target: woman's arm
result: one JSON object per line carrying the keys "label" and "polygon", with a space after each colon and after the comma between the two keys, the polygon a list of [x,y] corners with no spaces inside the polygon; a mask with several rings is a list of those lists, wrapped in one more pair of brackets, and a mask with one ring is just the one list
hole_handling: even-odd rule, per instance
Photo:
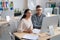
{"label": "woman's arm", "polygon": [[32,33],[32,31],[31,27],[29,28],[27,30],[27,28],[22,32],[31,33]]}
{"label": "woman's arm", "polygon": [[23,32],[23,22],[22,19],[18,27],[17,32]]}

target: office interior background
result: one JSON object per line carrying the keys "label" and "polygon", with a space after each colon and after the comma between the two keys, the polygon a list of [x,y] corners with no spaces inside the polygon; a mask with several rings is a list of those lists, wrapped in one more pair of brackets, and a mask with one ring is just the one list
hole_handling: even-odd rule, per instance
{"label": "office interior background", "polygon": [[[42,8],[43,8],[43,11],[45,12],[45,8],[47,11],[48,9],[50,10],[48,13],[50,12],[51,14],[54,14],[58,16],[58,19],[59,21],[58,21],[58,26],[60,27],[60,0],[0,0],[0,22],[5,22],[4,20],[6,19],[9,22],[9,24],[3,25],[0,24],[0,29],[1,31],[0,31],[0,40],[11,40],[10,32],[12,32],[15,31],[17,29],[17,27],[19,25],[19,22],[24,13],[23,13],[25,9],[28,8],[32,10],[32,14],[34,14],[36,5],[41,5]],[[51,10],[49,8],[52,8]],[[54,9],[52,10],[52,9]],[[7,19],[7,18],[9,18]],[[47,8],[47,9],[46,8]],[[45,14],[45,13],[44,13]],[[10,20],[10,21],[9,21]]]}

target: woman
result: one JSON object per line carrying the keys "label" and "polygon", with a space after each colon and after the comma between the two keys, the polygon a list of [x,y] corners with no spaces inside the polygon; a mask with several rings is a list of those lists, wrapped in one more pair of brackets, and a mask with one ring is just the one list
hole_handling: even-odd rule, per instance
{"label": "woman", "polygon": [[31,19],[31,10],[30,9],[26,9],[22,18],[20,24],[18,28],[18,32],[24,32],[31,33],[33,28],[32,22]]}

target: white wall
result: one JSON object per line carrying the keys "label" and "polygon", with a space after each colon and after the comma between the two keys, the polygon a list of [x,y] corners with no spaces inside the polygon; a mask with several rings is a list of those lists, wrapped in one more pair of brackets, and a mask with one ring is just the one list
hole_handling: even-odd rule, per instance
{"label": "white wall", "polygon": [[24,8],[23,4],[24,6],[24,0],[13,0],[14,5],[14,9],[15,8],[23,9]]}
{"label": "white wall", "polygon": [[27,7],[26,4],[27,6],[27,0],[11,0],[9,1],[13,1],[14,5],[14,10],[16,8],[21,10]]}
{"label": "white wall", "polygon": [[46,5],[46,2],[48,2],[48,0],[40,0],[40,4],[44,9]]}
{"label": "white wall", "polygon": [[[22,10],[23,9],[27,8],[27,4],[28,6],[27,1],[28,0],[9,0],[14,2],[14,8],[18,8]],[[50,1],[48,0],[40,0],[36,1],[40,3],[37,3],[37,5],[41,5],[44,9],[46,6],[46,2]],[[60,2],[60,0],[52,0],[52,1],[57,3]]]}
{"label": "white wall", "polygon": [[57,4],[57,6],[60,5],[60,0],[55,0],[55,1]]}
{"label": "white wall", "polygon": [[[14,8],[19,8],[21,10],[27,8],[27,4],[28,6],[27,1],[28,0],[9,0],[14,2]],[[46,6],[46,2],[50,1],[48,0],[40,0],[36,1],[40,3],[37,3],[37,5],[41,5],[44,9]],[[60,0],[52,0],[52,1],[57,3],[60,2]]]}

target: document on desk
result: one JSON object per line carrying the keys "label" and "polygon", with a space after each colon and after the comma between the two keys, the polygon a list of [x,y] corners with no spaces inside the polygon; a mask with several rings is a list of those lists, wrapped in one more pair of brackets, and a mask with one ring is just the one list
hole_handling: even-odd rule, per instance
{"label": "document on desk", "polygon": [[42,31],[39,29],[33,29],[33,31],[32,29],[33,33],[38,34]]}
{"label": "document on desk", "polygon": [[34,40],[38,40],[39,36],[37,35],[36,35],[27,34],[22,37],[25,39]]}

